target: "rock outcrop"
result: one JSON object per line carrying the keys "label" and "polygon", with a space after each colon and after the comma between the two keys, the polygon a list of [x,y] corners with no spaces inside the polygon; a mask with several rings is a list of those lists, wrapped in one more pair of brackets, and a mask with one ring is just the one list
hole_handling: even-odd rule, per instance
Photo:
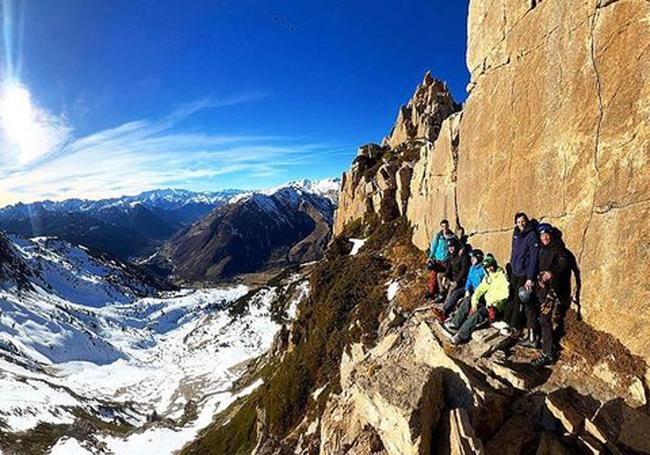
{"label": "rock outcrop", "polygon": [[392,455],[421,454],[430,454],[432,439],[432,430],[440,420],[443,404],[442,373],[434,368],[415,359],[412,348],[408,343],[403,343],[395,333],[384,338],[374,349],[362,355],[360,345],[353,345],[350,354],[343,355],[341,367],[341,387],[343,391],[340,395],[331,397],[321,425],[321,453],[326,454],[346,453],[345,448],[353,445],[359,434],[370,430],[378,436],[383,450]]}
{"label": "rock outcrop", "polygon": [[433,141],[438,137],[443,120],[453,113],[459,110],[459,106],[453,100],[445,83],[441,81],[434,79],[430,73],[426,73],[423,82],[419,85],[410,101],[401,107],[395,124],[389,136],[384,139],[383,144],[391,148],[396,148],[401,144],[410,140],[423,138]]}
{"label": "rock outcrop", "polygon": [[[439,98],[419,96],[420,88],[408,106],[432,102],[430,109],[416,108],[417,112],[443,112],[440,128],[425,129],[410,125],[421,117],[402,112],[385,146],[394,149],[400,141],[428,131],[430,141],[411,142],[412,168],[409,197],[399,204],[414,227],[414,243],[424,250],[440,219],[447,218],[463,227],[472,244],[494,253],[501,262],[508,261],[513,214],[522,209],[538,219],[556,224],[563,232],[565,241],[577,258],[583,277],[582,299],[584,316],[589,323],[612,334],[634,353],[650,361],[650,312],[646,311],[650,289],[641,278],[650,275],[650,229],[644,221],[650,214],[650,179],[647,172],[650,153],[650,3],[644,0],[527,1],[515,0],[472,0],[469,7],[467,64],[471,74],[470,93],[461,113],[451,115],[453,110],[438,109]],[[376,194],[374,175],[361,175],[355,167],[346,173],[335,232],[341,232],[345,224],[370,212],[379,212],[370,195]]]}
{"label": "rock outcrop", "polygon": [[360,453],[404,454],[413,453],[480,454],[622,453],[624,449],[635,453],[649,453],[650,437],[641,428],[650,423],[648,415],[640,407],[644,401],[637,401],[623,391],[622,384],[631,383],[635,377],[628,373],[623,374],[617,383],[598,378],[593,371],[599,367],[583,360],[584,351],[571,352],[570,358],[559,362],[550,370],[535,370],[524,359],[530,353],[522,348],[506,360],[489,353],[502,339],[496,329],[489,328],[474,333],[470,344],[452,348],[445,333],[428,311],[410,314],[403,326],[388,331],[371,350],[365,351],[359,343],[351,345],[341,359],[341,393],[330,396],[319,422],[320,454]]}
{"label": "rock outcrop", "polygon": [[437,139],[444,121],[460,108],[451,95],[446,85],[427,73],[410,101],[400,109],[397,120],[390,134],[381,144],[368,144],[360,147],[351,169],[343,174],[339,204],[334,229],[334,235],[340,234],[348,222],[368,214],[377,214],[381,220],[386,221],[407,213],[414,166],[420,155],[422,148],[429,147]]}

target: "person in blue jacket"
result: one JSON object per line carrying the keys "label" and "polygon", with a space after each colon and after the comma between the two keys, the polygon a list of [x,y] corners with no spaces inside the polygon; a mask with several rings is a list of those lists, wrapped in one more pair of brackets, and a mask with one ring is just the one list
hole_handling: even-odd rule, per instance
{"label": "person in blue jacket", "polygon": [[444,218],[440,223],[441,230],[436,233],[433,237],[431,243],[427,260],[427,267],[430,272],[428,286],[427,297],[432,298],[437,300],[440,296],[440,284],[438,280],[447,269],[447,264],[449,256],[448,245],[450,240],[456,239],[456,236],[450,228],[449,221]]}
{"label": "person in blue jacket", "polygon": [[485,274],[485,270],[482,264],[484,257],[484,253],[479,249],[472,249],[469,254],[471,264],[465,285],[456,289],[450,294],[446,300],[442,310],[443,316],[446,317],[450,315],[456,308],[460,300],[464,297],[469,298],[481,282]]}
{"label": "person in blue jacket", "polygon": [[[524,326],[524,321],[526,314],[531,314],[535,304],[533,296],[533,289],[538,271],[538,260],[539,242],[535,224],[531,222],[526,213],[519,212],[514,216],[515,225],[513,233],[510,263],[511,271],[510,281],[512,285],[513,295],[504,319],[515,333],[519,333]],[[526,322],[526,326],[529,330],[529,338],[533,339],[533,331],[536,321],[531,316]]]}

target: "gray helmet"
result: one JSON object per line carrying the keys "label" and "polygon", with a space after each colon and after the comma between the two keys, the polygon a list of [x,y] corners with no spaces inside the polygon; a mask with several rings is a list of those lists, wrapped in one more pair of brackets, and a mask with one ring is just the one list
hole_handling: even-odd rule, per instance
{"label": "gray helmet", "polygon": [[531,291],[529,291],[524,287],[523,286],[518,289],[518,296],[520,301],[525,304],[529,303],[531,299]]}

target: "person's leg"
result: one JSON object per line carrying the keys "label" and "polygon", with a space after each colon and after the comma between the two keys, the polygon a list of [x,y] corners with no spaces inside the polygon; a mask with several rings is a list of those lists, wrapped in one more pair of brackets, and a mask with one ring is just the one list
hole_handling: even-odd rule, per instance
{"label": "person's leg", "polygon": [[430,271],[430,273],[428,283],[428,292],[430,297],[435,297],[436,294],[438,289],[437,277],[437,273],[435,269]]}
{"label": "person's leg", "polygon": [[461,300],[461,301],[457,310],[452,318],[451,322],[451,326],[455,328],[460,328],[463,324],[467,317],[471,306],[471,298],[469,297]]}
{"label": "person's leg", "polygon": [[513,286],[514,294],[512,300],[511,316],[509,321],[507,321],[512,328],[516,330],[521,330],[524,326],[524,321],[525,317],[524,312],[524,304],[520,301],[518,293],[520,287],[524,285],[526,281],[526,277],[521,277],[513,274]]}
{"label": "person's leg", "polygon": [[527,341],[527,345],[530,347],[537,347],[539,336],[539,301],[536,297],[535,293],[533,293],[530,298],[529,302],[525,303],[526,315]]}
{"label": "person's leg", "polygon": [[515,304],[514,300],[511,299],[506,302],[504,310],[502,317],[502,319],[506,324],[510,325],[511,321],[513,317],[513,313]]}
{"label": "person's leg", "polygon": [[548,355],[553,355],[553,348],[554,344],[553,339],[553,330],[552,311],[545,314],[544,313],[540,314],[540,322],[542,338],[542,350],[543,354]]}
{"label": "person's leg", "polygon": [[571,296],[570,291],[558,295],[558,301],[557,301],[553,311],[554,338],[557,344],[565,334],[565,319],[567,311],[570,307],[571,301]]}
{"label": "person's leg", "polygon": [[445,302],[443,307],[443,311],[445,315],[449,315],[456,307],[461,298],[464,296],[465,290],[464,288],[458,288],[450,293]]}
{"label": "person's leg", "polygon": [[467,318],[458,331],[458,335],[459,339],[463,342],[467,342],[471,338],[471,334],[479,324],[486,320],[488,316],[488,312],[485,307],[481,307],[475,312]]}

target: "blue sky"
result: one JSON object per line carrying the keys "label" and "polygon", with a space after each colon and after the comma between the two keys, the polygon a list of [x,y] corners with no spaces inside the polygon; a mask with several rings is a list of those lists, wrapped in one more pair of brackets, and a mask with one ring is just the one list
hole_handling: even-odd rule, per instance
{"label": "blue sky", "polygon": [[407,101],[426,70],[448,82],[456,99],[463,102],[468,76],[465,64],[467,2],[442,0],[382,1],[311,1],[195,0],[189,1],[91,0],[21,1],[3,0],[4,54],[2,65],[3,90],[0,99],[0,203],[50,198],[115,196],[160,187],[182,187],[190,189],[257,188],[273,186],[292,179],[337,176],[348,167],[360,144],[381,140],[393,124],[399,105]]}

